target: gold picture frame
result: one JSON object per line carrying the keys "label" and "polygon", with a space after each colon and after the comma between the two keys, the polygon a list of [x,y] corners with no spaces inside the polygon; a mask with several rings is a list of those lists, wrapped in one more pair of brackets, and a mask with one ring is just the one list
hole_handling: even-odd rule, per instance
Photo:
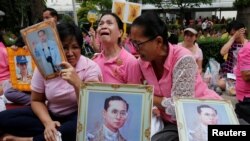
{"label": "gold picture frame", "polygon": [[34,62],[28,50],[23,48],[19,48],[16,50],[10,49],[12,48],[7,48],[9,64],[10,76],[10,80],[13,88],[17,89],[21,91],[31,91],[30,86],[31,79],[32,77],[35,66]]}
{"label": "gold picture frame", "polygon": [[132,23],[135,19],[136,18],[141,15],[142,8],[142,4],[130,2],[128,2],[117,0],[113,0],[112,7],[112,13],[114,13],[124,22],[122,23],[127,23],[132,24]]}
{"label": "gold picture frame", "polygon": [[137,17],[141,15],[141,11],[142,5],[137,3],[128,2],[128,12],[127,23],[133,24],[132,23]]}
{"label": "gold picture frame", "polygon": [[[106,100],[113,96],[116,97],[120,97],[127,102],[128,106],[126,107],[128,108],[126,112],[127,114],[125,121],[122,126],[118,127],[119,133],[123,138],[127,140],[146,141],[150,141],[150,132],[151,114],[153,94],[153,87],[146,85],[111,84],[110,84],[96,83],[86,83],[82,84],[79,99],[78,114],[77,137],[77,141],[86,141],[93,137],[96,139],[101,140],[94,132],[103,127],[104,127],[104,121],[103,114],[109,110],[104,108],[104,104]],[[122,110],[119,112],[121,117]]]}
{"label": "gold picture frame", "polygon": [[114,0],[112,6],[112,13],[115,13],[122,21],[126,20],[124,18],[125,14],[125,10],[126,2],[125,2]]}
{"label": "gold picture frame", "polygon": [[233,106],[230,100],[221,100],[203,99],[183,98],[176,98],[174,99],[176,114],[176,118],[178,127],[179,141],[183,141],[204,140],[207,140],[208,134],[207,129],[209,125],[239,125],[239,122],[235,113],[234,110]]}
{"label": "gold picture frame", "polygon": [[65,53],[64,53],[62,44],[59,38],[58,31],[57,33],[56,23],[52,20],[47,20],[21,30],[21,33],[25,43],[26,44],[35,63],[38,69],[42,75],[45,79],[50,79],[58,76],[61,69],[60,65],[62,61],[66,61]]}

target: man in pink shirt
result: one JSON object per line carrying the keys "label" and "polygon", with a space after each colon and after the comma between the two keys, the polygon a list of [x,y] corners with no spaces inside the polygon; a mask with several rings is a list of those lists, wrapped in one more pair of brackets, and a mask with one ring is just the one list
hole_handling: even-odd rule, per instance
{"label": "man in pink shirt", "polygon": [[244,98],[245,97],[250,98],[250,42],[244,44],[243,48],[240,49],[238,53],[237,62],[236,67],[234,73],[235,71],[236,79],[236,87],[235,85],[236,91],[236,97],[238,101],[242,102]]}
{"label": "man in pink shirt", "polygon": [[190,51],[184,48],[180,48],[174,47],[170,44],[169,44],[167,39],[168,33],[165,23],[161,20],[157,14],[150,12],[146,12],[134,20],[131,29],[131,38],[134,45],[140,55],[140,59],[139,61],[142,72],[148,84],[153,85],[154,87],[154,97],[153,102],[156,107],[160,110],[160,115],[163,120],[164,124],[164,128],[156,134],[152,136],[151,141],[174,141],[178,140],[178,132],[176,122],[173,98],[176,97],[185,97],[209,99],[221,99],[221,97],[213,91],[208,89],[207,85],[203,82],[199,73],[198,72],[197,64]]}

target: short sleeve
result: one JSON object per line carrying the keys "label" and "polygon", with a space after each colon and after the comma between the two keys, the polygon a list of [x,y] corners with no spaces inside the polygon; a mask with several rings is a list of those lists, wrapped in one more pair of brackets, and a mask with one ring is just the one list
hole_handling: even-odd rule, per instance
{"label": "short sleeve", "polygon": [[171,92],[171,96],[188,97],[192,97],[194,96],[195,88],[196,77],[197,67],[196,63],[193,57],[191,56],[184,56],[178,61],[174,67],[173,76],[173,84]]}
{"label": "short sleeve", "polygon": [[245,47],[241,48],[238,54],[238,63],[240,64],[238,64],[240,71],[250,70],[250,43],[247,43]]}
{"label": "short sleeve", "polygon": [[45,80],[37,68],[35,68],[32,78],[31,83],[31,88],[32,90],[37,92],[40,93],[45,93],[45,86],[44,82]]}
{"label": "short sleeve", "polygon": [[83,81],[85,82],[92,81],[102,82],[103,78],[102,79],[102,74],[99,66],[93,61],[89,59],[88,60],[88,66],[85,71],[87,71],[83,74],[87,74],[83,77]]}

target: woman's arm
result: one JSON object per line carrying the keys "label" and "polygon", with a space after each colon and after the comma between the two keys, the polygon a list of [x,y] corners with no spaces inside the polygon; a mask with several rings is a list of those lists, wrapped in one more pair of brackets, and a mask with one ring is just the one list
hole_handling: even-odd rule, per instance
{"label": "woman's arm", "polygon": [[77,99],[79,99],[80,88],[82,80],[80,78],[76,72],[74,67],[72,65],[67,62],[62,62],[61,66],[65,69],[63,69],[61,70],[60,75],[62,78],[63,79],[65,80],[74,87]]}
{"label": "woman's arm", "polygon": [[101,52],[100,48],[100,44],[97,44],[98,41],[99,43],[99,39],[97,39],[97,36],[95,31],[94,28],[91,27],[89,33],[91,37],[91,40],[90,45],[96,53],[97,53]]}
{"label": "woman's arm", "polygon": [[178,61],[174,67],[173,74],[173,81],[172,85],[171,96],[187,97],[191,97],[194,96],[195,90],[196,74],[198,70],[197,71],[197,67],[196,62],[192,56],[185,56]]}
{"label": "woman's arm", "polygon": [[202,72],[202,68],[203,58],[203,53],[201,49],[199,47],[197,43],[196,44],[198,50],[198,54],[199,56],[197,60],[196,61],[196,62],[198,66],[198,71],[201,75]]}
{"label": "woman's arm", "polygon": [[235,40],[235,36],[236,35],[232,36],[226,44],[223,44],[225,45],[221,48],[220,53],[222,56],[223,56],[229,52],[229,50],[232,46]]}
{"label": "woman's arm", "polygon": [[31,107],[33,111],[38,117],[42,122],[45,126],[45,124],[52,121],[51,117],[49,115],[47,107],[45,103],[45,94],[40,93],[33,91],[31,93]]}
{"label": "woman's arm", "polygon": [[229,50],[232,46],[232,44],[236,41],[234,40],[240,38],[240,41],[243,45],[245,37],[245,33],[246,29],[244,28],[240,28],[242,29],[238,29],[234,34],[224,46],[222,47],[220,52],[222,56],[223,56],[229,52]]}
{"label": "woman's arm", "polygon": [[97,64],[93,65],[90,65],[90,62],[88,63],[89,67],[87,70],[86,74],[88,74],[84,80],[81,80],[77,73],[75,69],[72,65],[67,62],[62,62],[61,67],[62,65],[64,69],[62,69],[60,73],[61,77],[74,87],[77,99],[79,99],[80,89],[82,82],[98,82],[102,81],[102,78],[101,71]]}
{"label": "woman's arm", "polygon": [[154,103],[156,106],[160,106],[165,108],[165,112],[169,115],[173,115],[171,116],[175,117],[175,111],[173,99],[175,97],[194,97],[195,91],[196,74],[198,70],[197,71],[197,66],[196,62],[192,56],[187,56],[183,57],[175,64],[172,76],[173,81],[171,91],[171,96],[170,98],[162,97],[154,97]]}
{"label": "woman's arm", "polygon": [[31,94],[31,107],[33,111],[37,116],[43,124],[45,128],[44,132],[44,136],[46,140],[55,140],[56,138],[57,130],[56,128],[60,126],[60,123],[57,121],[53,121],[50,116],[46,105],[45,103],[46,97],[45,99],[45,94],[32,91]]}
{"label": "woman's arm", "polygon": [[250,70],[244,70],[246,71],[241,71],[241,74],[244,81],[249,82],[250,82]]}

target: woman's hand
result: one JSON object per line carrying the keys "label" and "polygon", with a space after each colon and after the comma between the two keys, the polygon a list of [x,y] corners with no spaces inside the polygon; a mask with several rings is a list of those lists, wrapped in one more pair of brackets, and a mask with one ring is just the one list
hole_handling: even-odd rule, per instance
{"label": "woman's hand", "polygon": [[61,65],[63,68],[60,73],[60,76],[70,84],[73,86],[75,87],[73,88],[80,88],[81,82],[82,82],[75,70],[75,69],[72,65],[67,62],[62,62]]}
{"label": "woman's hand", "polygon": [[90,36],[95,37],[96,34],[94,28],[91,27],[89,31]]}
{"label": "woman's hand", "polygon": [[233,39],[241,38],[245,36],[245,30],[247,29],[243,28],[238,29],[236,32],[235,32],[233,36],[235,38]]}
{"label": "woman's hand", "polygon": [[60,122],[56,121],[53,121],[45,124],[44,137],[46,141],[56,141],[56,136],[58,131],[57,130],[58,127],[60,127]]}

